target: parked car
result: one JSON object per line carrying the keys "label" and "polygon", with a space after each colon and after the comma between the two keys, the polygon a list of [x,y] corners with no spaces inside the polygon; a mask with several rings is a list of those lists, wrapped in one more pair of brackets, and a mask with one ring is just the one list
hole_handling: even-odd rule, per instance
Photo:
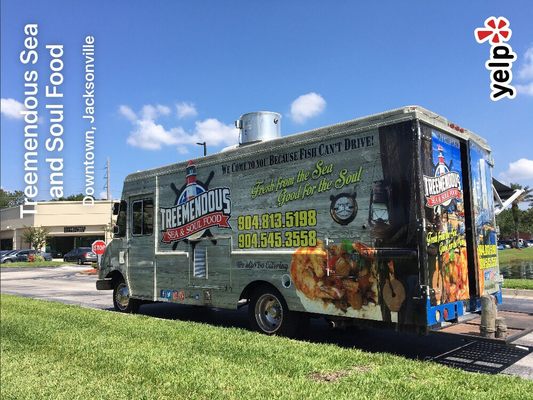
{"label": "parked car", "polygon": [[90,247],[78,247],[65,254],[63,258],[65,262],[73,261],[80,265],[85,264],[83,263],[97,262],[97,256],[92,251]]}
{"label": "parked car", "polygon": [[46,261],[52,261],[53,258],[51,254],[46,252],[39,251],[34,254],[37,256],[41,256]]}
{"label": "parked car", "polygon": [[51,261],[52,259],[51,255],[48,253],[37,251],[33,249],[24,249],[20,250],[13,250],[1,256],[1,263],[18,262],[24,262],[28,261],[30,256],[42,256],[45,261]]}
{"label": "parked car", "polygon": [[3,263],[13,262],[16,261],[16,257],[12,257],[13,254],[17,252],[16,250],[12,250],[4,252],[0,255],[0,262]]}
{"label": "parked car", "polygon": [[506,248],[505,245],[500,243],[500,244],[497,245],[497,249],[500,250],[504,250]]}

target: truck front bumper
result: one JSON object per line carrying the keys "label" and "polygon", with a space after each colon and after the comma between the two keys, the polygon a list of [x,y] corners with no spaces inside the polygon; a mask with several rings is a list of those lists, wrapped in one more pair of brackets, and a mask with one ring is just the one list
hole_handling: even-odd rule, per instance
{"label": "truck front bumper", "polygon": [[113,290],[112,279],[100,279],[96,281],[96,289],[99,290]]}

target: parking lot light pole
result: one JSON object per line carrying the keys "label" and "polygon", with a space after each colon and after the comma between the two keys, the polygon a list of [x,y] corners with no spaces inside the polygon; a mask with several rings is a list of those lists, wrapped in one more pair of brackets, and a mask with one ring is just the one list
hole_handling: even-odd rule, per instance
{"label": "parking lot light pole", "polygon": [[206,143],[205,141],[203,142],[198,142],[195,144],[203,146],[203,152],[204,158],[207,154]]}

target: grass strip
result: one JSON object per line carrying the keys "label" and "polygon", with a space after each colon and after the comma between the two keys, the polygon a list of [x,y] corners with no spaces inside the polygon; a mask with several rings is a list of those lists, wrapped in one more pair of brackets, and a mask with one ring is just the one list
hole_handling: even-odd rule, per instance
{"label": "grass strip", "polygon": [[61,261],[35,261],[33,262],[9,262],[0,264],[0,267],[4,268],[13,267],[25,267],[32,268],[49,267],[53,267],[65,265],[71,265],[74,263],[69,263]]}
{"label": "grass strip", "polygon": [[533,247],[527,247],[529,248],[515,249],[507,249],[498,251],[499,263],[501,265],[508,264],[513,262],[524,261],[533,261]]}
{"label": "grass strip", "polygon": [[101,398],[124,399],[349,399],[487,399],[491,398],[524,399],[533,392],[533,383],[516,377],[475,374],[449,368],[428,362],[408,360],[389,354],[373,354],[326,344],[315,344],[278,337],[269,337],[240,329],[213,327],[205,324],[157,319],[140,315],[125,315],[6,295],[1,295],[1,375],[2,399],[86,399]]}
{"label": "grass strip", "polygon": [[505,288],[512,289],[524,289],[533,290],[533,279],[517,279],[505,278],[503,283],[503,287]]}

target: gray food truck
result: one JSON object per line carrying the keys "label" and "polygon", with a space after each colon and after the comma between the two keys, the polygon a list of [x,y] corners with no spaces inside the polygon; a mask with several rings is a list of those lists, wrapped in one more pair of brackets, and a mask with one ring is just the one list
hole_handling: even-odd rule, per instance
{"label": "gray food truck", "polygon": [[125,179],[114,236],[101,261],[97,289],[112,290],[115,309],[134,313],[143,302],[165,302],[233,309],[248,303],[251,327],[267,334],[293,334],[303,327],[308,316],[322,316],[335,323],[357,323],[368,322],[425,332],[479,310],[481,295],[490,294],[501,304],[501,298],[491,173],[493,162],[486,140],[422,107],[410,106],[281,138],[279,127],[280,114],[268,112],[248,113],[235,123],[242,133],[239,146],[210,156],[131,174]]}

